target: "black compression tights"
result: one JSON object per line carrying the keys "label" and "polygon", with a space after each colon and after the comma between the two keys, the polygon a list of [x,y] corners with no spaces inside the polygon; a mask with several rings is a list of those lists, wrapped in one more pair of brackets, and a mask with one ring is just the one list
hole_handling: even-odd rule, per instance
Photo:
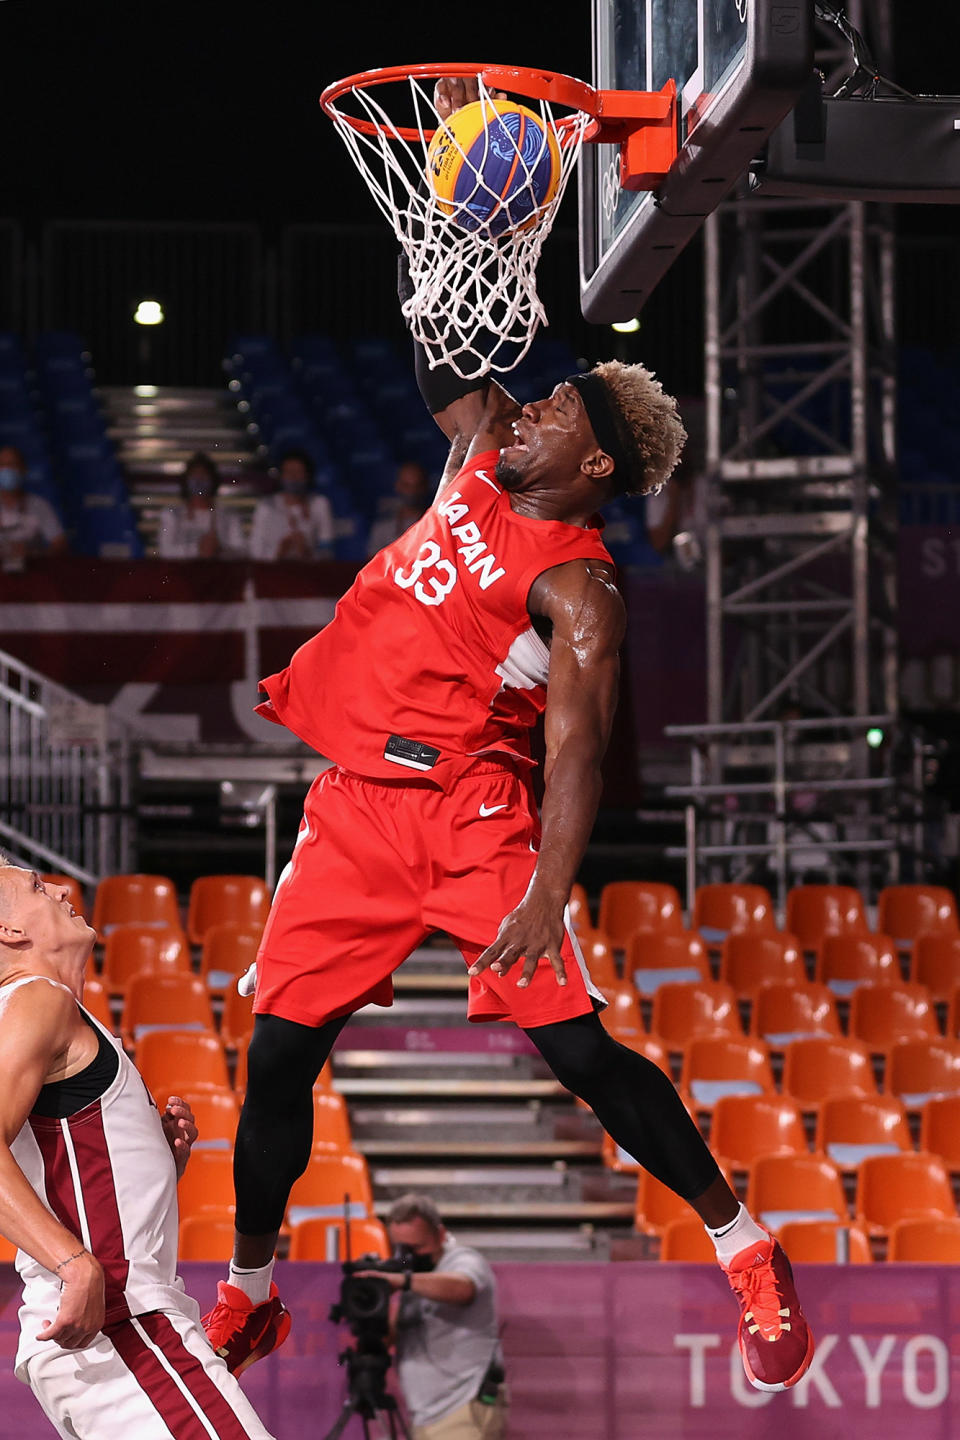
{"label": "black compression tights", "polygon": [[270,1015],[257,1015],[248,1054],[248,1086],[237,1132],[234,1160],[236,1199],[236,1229],[243,1235],[256,1236],[272,1234],[280,1229],[291,1187],[308,1165],[312,1142],[313,1124],[312,1088],[347,1018],[339,1018],[315,1028]]}
{"label": "black compression tights", "polygon": [[[595,1013],[526,1031],[562,1085],[588,1103],[607,1133],[646,1169],[686,1200],[699,1196],[719,1175],[718,1167],[669,1079],[650,1061],[610,1039]],[[313,1122],[312,1087],[346,1020],[342,1017],[316,1029],[274,1016],[258,1015],[248,1054],[248,1086],[235,1146],[236,1228],[242,1235],[268,1235],[280,1229],[291,1186],[309,1164]]]}
{"label": "black compression tights", "polygon": [[646,1169],[684,1199],[691,1200],[702,1194],[721,1172],[670,1080],[659,1068],[643,1056],[615,1042],[604,1029],[596,1013],[526,1030],[557,1078],[567,1089],[585,1101],[614,1140]]}

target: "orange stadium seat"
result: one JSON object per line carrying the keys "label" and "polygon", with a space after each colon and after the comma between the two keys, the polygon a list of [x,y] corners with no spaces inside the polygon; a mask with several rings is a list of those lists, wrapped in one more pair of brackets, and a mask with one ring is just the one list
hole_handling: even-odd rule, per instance
{"label": "orange stadium seat", "polygon": [[795,1102],[786,1097],[767,1095],[726,1095],[717,1101],[712,1114],[710,1130],[710,1146],[715,1156],[719,1156],[736,1169],[747,1169],[759,1156],[780,1153],[807,1154],[808,1148],[802,1113]]}
{"label": "orange stadium seat", "polygon": [[831,991],[824,985],[810,981],[801,983],[767,983],[754,993],[750,1023],[750,1033],[764,1039],[773,1047],[781,1048],[795,1039],[814,1036],[840,1036],[841,1030],[835,1000]]}
{"label": "orange stadium seat", "polygon": [[568,903],[570,924],[577,934],[581,935],[593,929],[587,893],[585,887],[579,883],[573,883]]}
{"label": "orange stadium seat", "polygon": [[82,999],[83,1006],[112,1033],[116,1033],[106,986],[97,978],[85,978]]}
{"label": "orange stadium seat", "polygon": [[635,1228],[639,1233],[661,1236],[667,1225],[676,1220],[685,1220],[695,1214],[690,1205],[647,1171],[639,1170],[635,1203]]}
{"label": "orange stadium seat", "polygon": [[210,875],[194,880],[190,892],[187,922],[187,931],[191,944],[202,945],[205,934],[211,925],[227,922],[248,926],[264,926],[272,900],[265,882],[257,877],[238,875]]}
{"label": "orange stadium seat", "polygon": [[960,1218],[915,1218],[897,1221],[890,1229],[887,1260],[900,1262],[960,1265]]}
{"label": "orange stadium seat", "polygon": [[724,981],[699,980],[690,982],[668,983],[660,986],[654,994],[651,1023],[653,1032],[675,1050],[681,1050],[688,1041],[696,1036],[722,1034],[742,1039],[743,1033],[735,993]]}
{"label": "orange stadium seat", "polygon": [[235,987],[236,978],[244,973],[256,959],[263,927],[259,925],[246,925],[228,921],[211,924],[205,932],[201,950],[200,972],[212,993],[221,994]]}
{"label": "orange stadium seat", "polygon": [[613,987],[599,987],[609,1002],[607,1008],[600,1012],[601,1021],[607,1031],[619,1037],[623,1035],[639,1035],[645,1032],[636,991],[630,981],[618,981]]}
{"label": "orange stadium seat", "polygon": [[911,981],[927,986],[935,1003],[944,1003],[949,1001],[953,993],[960,985],[960,933],[942,932],[921,934],[915,942],[912,955]]}
{"label": "orange stadium seat", "polygon": [[95,896],[92,925],[102,939],[118,924],[130,924],[159,926],[180,930],[181,924],[176,889],[171,879],[162,876],[137,873],[107,877],[100,881]]}
{"label": "orange stadium seat", "polygon": [[823,1101],[817,1118],[816,1147],[843,1169],[853,1170],[867,1157],[879,1154],[889,1154],[912,1150],[911,1132],[905,1109],[895,1097],[887,1095],[848,1095],[830,1097]]}
{"label": "orange stadium seat", "polygon": [[121,1036],[128,1048],[150,1031],[176,1029],[215,1032],[215,1025],[209,997],[202,979],[188,974],[144,974],[132,976],[127,986],[120,1027]]}
{"label": "orange stadium seat", "polygon": [[768,1047],[760,1040],[721,1035],[694,1038],[685,1046],[680,1087],[689,1094],[698,1109],[710,1109],[722,1095],[774,1093],[774,1085]]}
{"label": "orange stadium seat", "polygon": [[43,873],[40,878],[46,883],[67,889],[70,903],[76,912],[86,918],[87,912],[84,895],[81,885],[74,877],[58,873]]}
{"label": "orange stadium seat", "polygon": [[4,1236],[0,1235],[0,1264],[13,1264],[17,1253],[17,1247],[9,1240]]}
{"label": "orange stadium seat", "polygon": [[315,1091],[313,1095],[313,1150],[340,1153],[352,1150],[352,1137],[347,1106],[343,1096],[331,1091]]}
{"label": "orange stadium seat", "polygon": [[620,982],[613,950],[609,938],[599,931],[585,931],[577,935],[581,950],[591,978],[594,984],[600,989],[612,989]]}
{"label": "orange stadium seat", "polygon": [[939,1036],[939,1029],[929,993],[924,986],[902,982],[892,985],[861,984],[853,993],[850,1004],[849,1033],[869,1046],[875,1053],[887,1050],[890,1046],[903,1039]]}
{"label": "orange stadium seat", "polygon": [[239,1116],[239,1105],[237,1097],[231,1089],[225,1087],[219,1090],[199,1091],[174,1091],[191,1107],[197,1126],[199,1136],[193,1148],[233,1150]]}
{"label": "orange stadium seat", "polygon": [[610,937],[613,944],[619,948],[626,947],[631,936],[638,932],[652,931],[678,933],[683,929],[683,911],[679,893],[673,885],[659,882],[633,881],[617,881],[606,884],[601,891],[598,921],[598,928]]}
{"label": "orange stadium seat", "polygon": [[916,1109],[922,1106],[933,1096],[960,1092],[960,1040],[938,1038],[899,1041],[890,1048],[887,1057],[885,1088],[888,1093],[898,1096],[908,1109]]}
{"label": "orange stadium seat", "polygon": [[189,1261],[228,1261],[232,1258],[234,1237],[233,1205],[224,1210],[220,1209],[196,1213],[181,1220],[179,1230],[179,1259]]}
{"label": "orange stadium seat", "polygon": [[351,1218],[367,1218],[373,1214],[373,1194],[366,1162],[361,1155],[354,1153],[331,1153],[314,1150],[305,1173],[292,1185],[286,1221],[293,1228],[303,1220],[317,1216],[332,1219],[343,1218],[345,1198],[349,1196]]}
{"label": "orange stadium seat", "polygon": [[817,1110],[822,1103],[832,1096],[847,1094],[876,1094],[877,1086],[870,1051],[861,1042],[841,1037],[813,1037],[792,1041],[786,1047],[781,1085],[783,1093],[792,1097],[805,1110]]}
{"label": "orange stadium seat", "polygon": [[949,999],[947,1008],[946,1027],[947,1038],[957,1038],[960,1033],[960,985],[954,989]]}
{"label": "orange stadium seat", "polygon": [[161,1105],[169,1094],[183,1094],[185,1090],[221,1089],[230,1087],[226,1061],[220,1039],[215,1035],[203,1032],[170,1030],[147,1033],[135,1043],[135,1062],[151,1094]]}
{"label": "orange stadium seat", "polygon": [[860,1226],[836,1221],[787,1221],[777,1233],[781,1245],[791,1262],[802,1263],[872,1263],[872,1256],[868,1237]]}
{"label": "orange stadium seat", "polygon": [[899,983],[903,977],[895,943],[889,936],[880,933],[829,935],[824,938],[817,960],[815,978],[828,986],[835,995],[847,998],[860,983]]}
{"label": "orange stadium seat", "polygon": [[659,986],[666,983],[711,979],[711,971],[706,948],[700,936],[692,931],[681,930],[673,933],[644,931],[635,933],[629,941],[626,949],[625,972],[632,980],[641,995],[648,997],[654,994]]}
{"label": "orange stadium seat", "polygon": [[234,983],[225,991],[220,1022],[220,1034],[223,1044],[230,1049],[237,1049],[243,1040],[249,1038],[254,1028],[253,995],[242,996]]}
{"label": "orange stadium seat", "polygon": [[805,963],[796,937],[786,931],[768,935],[747,931],[730,933],[723,943],[720,967],[720,977],[731,985],[739,996],[751,996],[761,984],[773,982],[804,983],[807,978]]}
{"label": "orange stadium seat", "polygon": [[354,1260],[366,1255],[375,1255],[385,1259],[390,1258],[392,1250],[385,1226],[377,1219],[363,1219],[351,1220],[349,1228],[349,1256],[347,1252],[346,1227],[342,1221],[315,1217],[302,1221],[291,1230],[289,1260],[335,1261]]}
{"label": "orange stadium seat", "polygon": [[825,884],[796,886],[788,892],[786,908],[786,929],[795,935],[804,951],[817,951],[826,935],[853,934],[869,931],[861,893],[852,887]]}
{"label": "orange stadium seat", "polygon": [[190,952],[184,933],[178,928],[128,924],[115,926],[107,935],[104,943],[103,978],[111,994],[123,995],[131,978],[143,974],[189,973],[190,967]]}
{"label": "orange stadium seat", "polygon": [[918,1218],[954,1218],[957,1214],[948,1172],[940,1158],[924,1153],[905,1152],[894,1155],[875,1156],[864,1160],[858,1170],[855,1208],[858,1222],[871,1233],[888,1231],[899,1221]]}
{"label": "orange stadium seat", "polygon": [[660,1247],[660,1260],[666,1262],[684,1262],[717,1264],[714,1243],[697,1214],[689,1214],[684,1217],[673,1220],[663,1230]]}
{"label": "orange stadium seat", "polygon": [[782,1224],[799,1220],[847,1220],[847,1208],[841,1177],[837,1167],[826,1156],[806,1154],[775,1154],[757,1158],[750,1167],[746,1204],[752,1215],[776,1232]]}
{"label": "orange stadium seat", "polygon": [[960,1094],[933,1097],[924,1104],[921,1115],[920,1150],[938,1155],[952,1172],[960,1172]]}
{"label": "orange stadium seat", "polygon": [[199,1149],[192,1153],[177,1187],[178,1206],[181,1220],[212,1210],[220,1212],[221,1219],[225,1211],[231,1211],[234,1204],[233,1161],[232,1149]]}
{"label": "orange stadium seat", "polygon": [[921,934],[938,933],[956,933],[958,929],[957,904],[952,892],[944,887],[914,884],[888,886],[881,890],[878,897],[878,928],[895,939],[900,948],[908,948]]}
{"label": "orange stadium seat", "polygon": [[719,945],[728,934],[743,931],[768,934],[776,930],[773,902],[768,890],[764,886],[746,884],[722,883],[699,886],[695,893],[692,925],[710,945]]}

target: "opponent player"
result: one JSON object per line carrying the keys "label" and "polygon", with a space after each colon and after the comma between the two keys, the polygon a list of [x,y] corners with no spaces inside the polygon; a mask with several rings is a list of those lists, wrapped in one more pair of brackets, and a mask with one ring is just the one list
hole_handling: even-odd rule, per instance
{"label": "opponent player", "polygon": [[198,1132],[186,1103],[172,1096],[162,1118],[122,1046],[79,1004],[95,933],[71,908],[66,888],[43,883],[34,872],[8,865],[0,856],[0,1225],[0,1232],[19,1247],[16,1264],[24,1286],[15,1374],[29,1384],[55,1431],[64,1440],[98,1440],[121,1433],[133,1440],[190,1440],[201,1435],[224,1440],[271,1440],[223,1360],[213,1354],[199,1321],[199,1311],[176,1275],[177,1227],[176,1185]]}
{"label": "opponent player", "polygon": [[[438,495],[425,517],[369,563],[339,604],[333,623],[296,652],[288,669],[267,679],[261,713],[284,725],[335,763],[310,789],[295,853],[280,882],[258,958],[248,1086],[235,1151],[237,1233],[233,1263],[206,1324],[211,1341],[233,1368],[269,1347],[283,1316],[271,1275],[274,1247],[291,1185],[309,1162],[312,1120],[311,1088],[349,1014],[368,1003],[391,1003],[391,973],[429,932],[442,930],[454,937],[469,964],[469,1019],[511,1019],[525,1029],[561,1083],[588,1103],[615,1141],[695,1208],[710,1231],[741,1306],[740,1346],[748,1378],[762,1390],[794,1385],[809,1366],[814,1349],[783,1251],[737,1202],[673,1086],[655,1065],[610,1039],[596,1016],[600,998],[564,922],[565,904],[591,831],[601,791],[600,767],[614,713],[625,612],[594,515],[614,495],[655,490],[671,475],[685,436],[674,402],[642,366],[611,362],[567,378],[547,399],[521,407],[493,380],[463,381],[449,367],[430,370],[420,350],[416,368],[423,397],[452,445]],[[545,708],[545,796],[539,821],[529,785],[529,729]],[[474,97],[463,82],[439,82],[437,100],[441,115]]]}

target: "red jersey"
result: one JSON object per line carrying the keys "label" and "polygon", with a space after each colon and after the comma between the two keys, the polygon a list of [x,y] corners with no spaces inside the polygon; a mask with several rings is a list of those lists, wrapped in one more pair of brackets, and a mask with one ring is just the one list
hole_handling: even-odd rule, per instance
{"label": "red jersey", "polygon": [[503,757],[529,764],[529,730],[545,706],[550,651],[534,630],[526,602],[534,580],[549,568],[578,559],[610,560],[598,530],[518,515],[493,475],[499,452],[493,449],[468,462],[418,522],[366,565],[339,603],[333,621],[296,652],[287,668],[261,683],[270,698],[257,708],[260,714],[283,725],[342,768],[370,777],[402,779],[404,769],[422,772],[445,788],[476,756]]}

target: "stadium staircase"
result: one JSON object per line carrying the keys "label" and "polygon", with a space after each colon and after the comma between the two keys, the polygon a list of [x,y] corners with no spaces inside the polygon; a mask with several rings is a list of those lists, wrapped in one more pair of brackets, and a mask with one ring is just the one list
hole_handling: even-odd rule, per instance
{"label": "stadium staircase", "polygon": [[107,386],[100,389],[107,418],[107,431],[127,478],[131,501],[148,554],[155,548],[157,527],[161,510],[179,496],[179,478],[188,459],[198,450],[210,455],[222,475],[221,500],[248,518],[258,493],[258,466],[242,414],[228,390],[137,385],[131,387]]}
{"label": "stadium staircase", "polygon": [[396,996],[391,1010],[368,1005],[346,1026],[334,1053],[335,1084],[348,1102],[355,1147],[367,1157],[380,1217],[396,1197],[412,1189],[432,1195],[458,1239],[477,1246],[491,1259],[535,1258],[546,1261],[609,1259],[612,1238],[631,1235],[636,1179],[613,1174],[601,1165],[601,1131],[595,1119],[558,1083],[513,1025],[470,1025],[466,1019],[467,978],[461,953],[448,944],[416,950],[394,977]]}

